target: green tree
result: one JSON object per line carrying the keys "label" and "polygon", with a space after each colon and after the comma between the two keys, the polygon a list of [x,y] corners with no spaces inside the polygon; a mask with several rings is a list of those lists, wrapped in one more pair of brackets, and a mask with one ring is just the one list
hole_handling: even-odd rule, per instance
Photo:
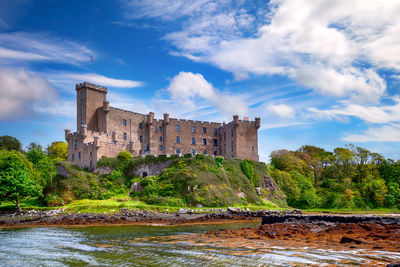
{"label": "green tree", "polygon": [[0,150],[0,200],[7,200],[11,201],[15,203],[17,207],[19,212],[21,212],[20,201],[25,198],[40,195],[42,189],[34,178],[32,174],[32,167],[28,165],[31,164],[24,157],[24,155],[18,152],[2,150]]}
{"label": "green tree", "polygon": [[22,145],[20,141],[14,137],[6,135],[2,136],[0,136],[0,149],[3,149],[11,151],[13,150],[17,151],[21,151],[22,147]]}
{"label": "green tree", "polygon": [[27,147],[27,151],[29,151],[33,149],[36,149],[43,150],[43,148],[40,144],[35,142],[31,142]]}
{"label": "green tree", "polygon": [[47,154],[51,159],[55,159],[58,161],[66,161],[68,157],[68,145],[66,142],[56,141],[57,142],[52,142],[52,143],[47,149]]}

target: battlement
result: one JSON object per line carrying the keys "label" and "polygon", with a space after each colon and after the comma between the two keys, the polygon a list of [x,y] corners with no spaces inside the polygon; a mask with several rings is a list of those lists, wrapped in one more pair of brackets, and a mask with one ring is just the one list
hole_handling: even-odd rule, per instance
{"label": "battlement", "polygon": [[108,93],[107,92],[108,89],[105,87],[98,85],[87,82],[81,82],[83,83],[76,84],[76,90],[78,90],[82,88],[89,88],[97,90],[104,92]]}

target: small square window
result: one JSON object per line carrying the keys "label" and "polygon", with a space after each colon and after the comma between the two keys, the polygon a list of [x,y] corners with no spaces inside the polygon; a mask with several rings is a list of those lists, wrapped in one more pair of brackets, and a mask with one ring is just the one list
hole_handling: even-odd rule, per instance
{"label": "small square window", "polygon": [[78,152],[78,158],[81,159],[81,152]]}
{"label": "small square window", "polygon": [[159,132],[162,133],[163,128],[161,127],[159,127]]}
{"label": "small square window", "polygon": [[181,149],[179,148],[176,149],[176,154],[180,154],[181,153]]}
{"label": "small square window", "polygon": [[218,135],[218,129],[216,128],[214,128],[214,135]]}
{"label": "small square window", "polygon": [[127,140],[127,133],[123,133],[123,140]]}
{"label": "small square window", "polygon": [[83,125],[83,121],[84,120],[80,119],[80,125]]}
{"label": "small square window", "polygon": [[176,131],[178,131],[179,133],[180,129],[180,125],[176,125]]}
{"label": "small square window", "polygon": [[144,142],[143,141],[143,137],[141,135],[140,137],[139,140],[140,138],[140,143]]}
{"label": "small square window", "polygon": [[205,150],[203,150],[203,154],[206,155],[207,155],[207,151]]}
{"label": "small square window", "polygon": [[141,129],[143,129],[143,124],[141,122],[139,125],[140,130]]}
{"label": "small square window", "polygon": [[194,156],[196,155],[196,150],[194,149],[193,148],[191,153],[193,157]]}
{"label": "small square window", "polygon": [[207,145],[207,139],[203,139],[203,145]]}
{"label": "small square window", "polygon": [[213,139],[214,143],[214,146],[218,146],[218,142],[217,139]]}
{"label": "small square window", "polygon": [[127,122],[124,118],[123,120],[123,126],[126,126],[127,124]]}
{"label": "small square window", "polygon": [[161,151],[163,150],[163,146],[161,144],[159,147],[160,152]]}
{"label": "small square window", "polygon": [[83,113],[83,109],[81,107],[80,112],[81,116]]}
{"label": "small square window", "polygon": [[192,144],[195,145],[196,144],[195,139],[195,137],[192,137]]}
{"label": "small square window", "polygon": [[192,126],[191,129],[192,133],[196,132],[195,131],[195,126]]}
{"label": "small square window", "polygon": [[160,143],[161,142],[163,141],[163,137],[161,135],[159,138]]}
{"label": "small square window", "polygon": [[74,140],[74,149],[76,150],[78,146],[78,140]]}
{"label": "small square window", "polygon": [[205,127],[203,127],[203,133],[207,133],[207,128]]}
{"label": "small square window", "polygon": [[157,131],[158,127],[156,126],[155,125],[154,129],[157,134]]}
{"label": "small square window", "polygon": [[72,160],[76,159],[75,158],[74,154],[72,154]]}
{"label": "small square window", "polygon": [[176,138],[176,143],[180,143],[180,137],[178,135]]}

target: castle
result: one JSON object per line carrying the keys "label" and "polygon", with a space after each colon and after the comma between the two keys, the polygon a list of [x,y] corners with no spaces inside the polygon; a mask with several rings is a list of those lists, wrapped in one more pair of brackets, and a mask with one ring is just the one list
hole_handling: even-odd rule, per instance
{"label": "castle", "polygon": [[68,143],[68,161],[76,163],[80,167],[94,168],[101,156],[116,157],[121,150],[129,151],[133,156],[148,155],[195,154],[200,153],[208,155],[217,155],[234,158],[250,159],[258,162],[258,130],[260,126],[260,118],[255,118],[255,121],[239,120],[238,114],[233,116],[233,121],[226,123],[207,122],[170,118],[168,113],[163,113],[163,119],[158,120],[154,118],[154,113],[142,114],[111,107],[109,101],[106,100],[107,88],[85,82],[76,85],[77,99],[77,131],[72,133],[69,129],[65,129],[65,138]]}

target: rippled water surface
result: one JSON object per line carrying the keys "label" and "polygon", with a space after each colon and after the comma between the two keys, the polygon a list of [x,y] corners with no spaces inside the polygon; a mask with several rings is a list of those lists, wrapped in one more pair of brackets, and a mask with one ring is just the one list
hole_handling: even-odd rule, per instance
{"label": "rippled water surface", "polygon": [[[32,228],[0,229],[0,266],[113,266],[192,266],[206,265],[211,266],[280,266],[337,264],[350,265],[367,264],[400,261],[400,253],[356,251],[342,251],[273,247],[268,247],[264,250],[251,250],[244,248],[230,248],[221,244],[214,246],[208,245],[194,246],[186,241],[173,240],[173,235],[182,234],[201,233],[209,230],[255,226],[255,224],[231,224],[179,226],[99,226],[68,228],[55,227],[43,228]],[[168,241],[170,235],[173,242]]]}

